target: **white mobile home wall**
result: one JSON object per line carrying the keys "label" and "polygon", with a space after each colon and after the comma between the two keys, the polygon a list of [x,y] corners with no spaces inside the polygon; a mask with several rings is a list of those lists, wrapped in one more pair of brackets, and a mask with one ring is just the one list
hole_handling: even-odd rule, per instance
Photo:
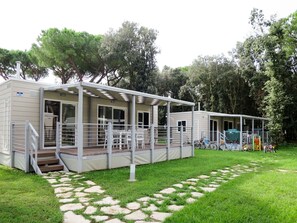
{"label": "white mobile home wall", "polygon": [[[207,112],[203,111],[194,111],[194,129],[193,127],[194,140],[200,140],[202,135],[208,137],[209,127],[209,116]],[[174,113],[170,113],[170,125],[172,126],[176,126],[178,125],[178,121],[186,121],[186,127],[192,127],[192,112],[178,112]],[[187,129],[186,134],[189,139],[191,138],[191,131]],[[176,131],[176,133],[178,133],[178,129],[176,128],[172,131]]]}
{"label": "white mobile home wall", "polygon": [[[36,130],[39,131],[39,91],[40,87],[46,85],[39,83],[35,82],[16,79],[11,79],[0,84],[0,163],[4,165],[12,165],[11,160],[10,137],[11,127],[11,123],[21,124],[25,125],[26,120],[29,120]],[[15,158],[15,163],[20,163],[20,167],[22,170],[22,161],[18,161],[18,155]]]}

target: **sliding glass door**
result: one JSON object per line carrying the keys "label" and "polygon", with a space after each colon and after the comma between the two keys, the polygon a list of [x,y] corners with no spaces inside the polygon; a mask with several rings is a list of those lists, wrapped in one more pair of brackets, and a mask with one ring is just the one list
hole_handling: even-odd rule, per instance
{"label": "sliding glass door", "polygon": [[49,100],[45,100],[44,113],[44,147],[56,147],[56,132],[57,122],[60,122],[62,125],[62,132],[61,134],[62,146],[75,146],[75,139],[76,125],[75,127],[76,119],[76,104],[60,101]]}

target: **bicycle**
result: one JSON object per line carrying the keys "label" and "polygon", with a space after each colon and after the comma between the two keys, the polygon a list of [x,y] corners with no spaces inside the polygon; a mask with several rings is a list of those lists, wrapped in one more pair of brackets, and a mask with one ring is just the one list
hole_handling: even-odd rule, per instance
{"label": "bicycle", "polygon": [[198,141],[197,142],[197,139],[195,143],[194,141],[195,147],[202,149],[211,149],[216,150],[218,149],[216,144],[214,142],[210,142],[207,138],[203,138]]}

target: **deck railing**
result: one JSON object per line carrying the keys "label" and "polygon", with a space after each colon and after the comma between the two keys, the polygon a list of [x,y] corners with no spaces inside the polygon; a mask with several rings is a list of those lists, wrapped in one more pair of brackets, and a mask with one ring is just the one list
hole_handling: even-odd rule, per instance
{"label": "deck railing", "polygon": [[[132,126],[125,124],[113,124],[111,127],[112,137],[108,138],[108,123],[104,124],[83,123],[83,148],[100,148],[102,152],[107,152],[108,139],[111,140],[112,150],[122,151],[121,150],[129,151],[132,147]],[[135,150],[149,149],[152,146],[160,146],[167,147],[169,142],[170,147],[174,146],[176,147],[191,143],[191,127],[170,127],[170,138],[167,139],[167,126],[156,126],[152,125],[150,126],[136,126],[135,131]],[[56,135],[57,143],[57,148],[70,148],[77,147],[77,136],[78,132],[76,123],[60,124],[58,122]]]}

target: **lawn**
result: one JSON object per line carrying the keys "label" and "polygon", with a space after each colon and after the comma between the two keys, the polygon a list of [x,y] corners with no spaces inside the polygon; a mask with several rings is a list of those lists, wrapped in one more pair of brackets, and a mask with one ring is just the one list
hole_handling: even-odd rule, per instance
{"label": "lawn", "polygon": [[[203,174],[209,175],[211,171],[238,164],[247,164],[253,161],[258,161],[262,167],[256,172],[247,173],[222,185],[215,192],[209,193],[192,204],[186,205],[184,209],[173,214],[166,222],[290,222],[296,222],[297,210],[297,147],[282,147],[277,153],[249,152],[216,151],[206,150],[195,150],[196,156],[192,158],[139,166],[136,169],[136,182],[128,182],[129,176],[129,168],[89,172],[83,174],[86,178],[95,182],[106,190],[106,193],[121,201],[122,205],[144,196],[151,195],[163,189],[181,181]],[[0,166],[0,222],[61,222],[62,216],[59,210],[59,204],[53,193],[53,190],[47,182],[38,176],[7,168]]]}
{"label": "lawn", "polygon": [[62,222],[62,214],[59,209],[59,203],[54,195],[53,188],[42,178],[34,174],[27,174],[21,171],[5,167],[0,165],[0,223],[18,223],[22,222],[27,223],[38,223],[43,222],[54,223],[58,223]]}

